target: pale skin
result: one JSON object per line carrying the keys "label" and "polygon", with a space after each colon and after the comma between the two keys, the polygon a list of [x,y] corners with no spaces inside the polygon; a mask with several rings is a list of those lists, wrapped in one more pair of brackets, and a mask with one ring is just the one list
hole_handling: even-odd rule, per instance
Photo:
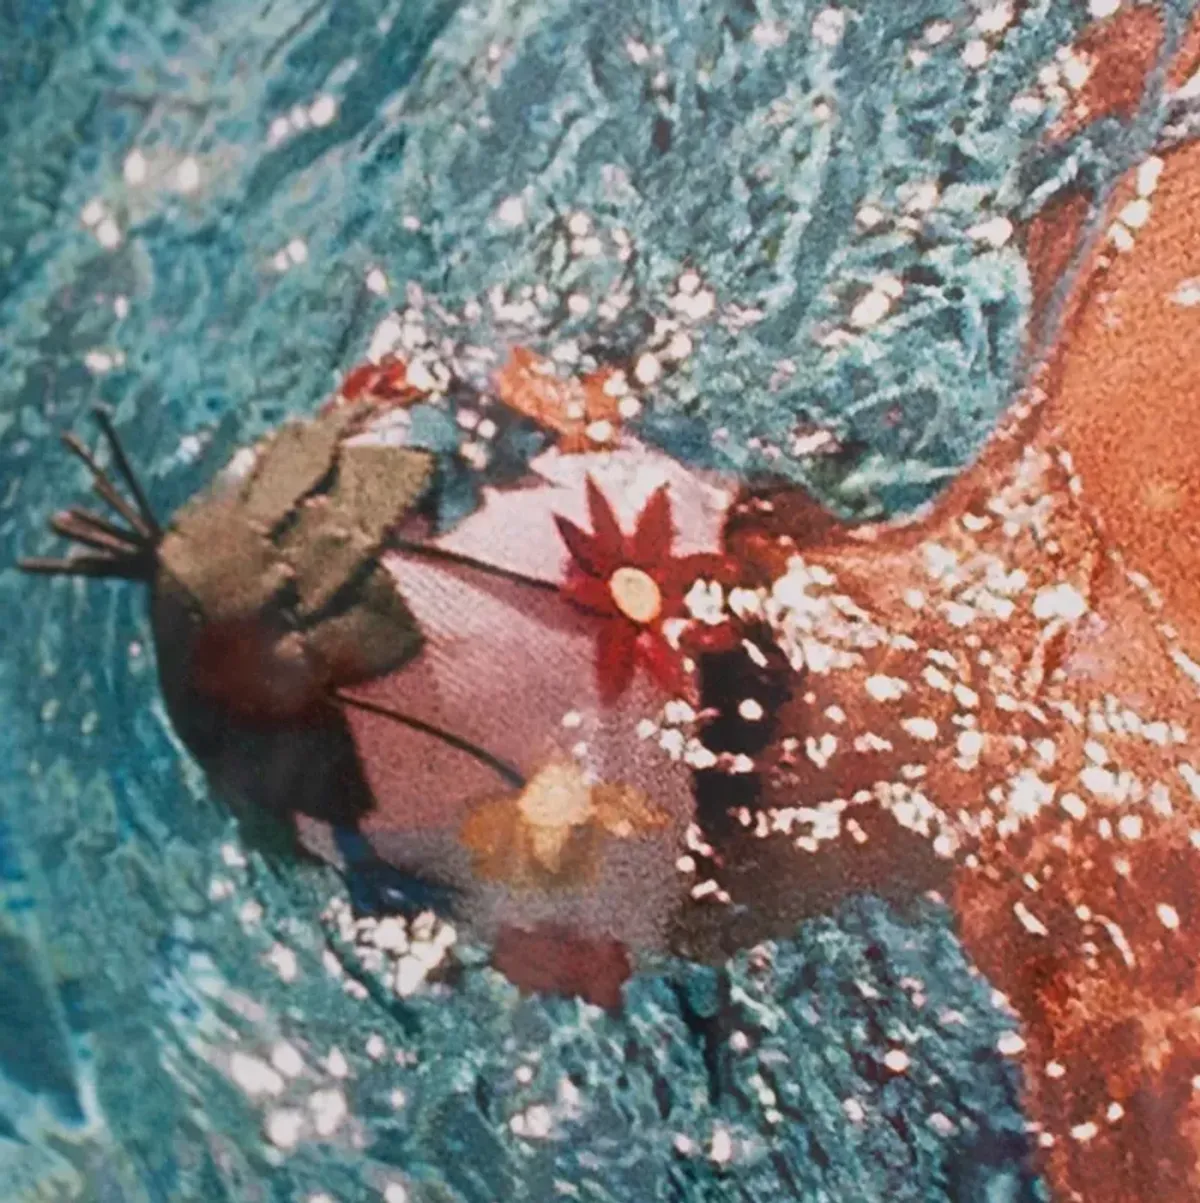
{"label": "pale skin", "polygon": [[1014,1036],[1003,1051],[1022,1057],[1028,1114],[1057,1197],[1087,1200],[1191,1199],[1200,1185],[1200,1099],[1191,1082],[1200,1067],[1200,940],[1200,738],[1200,356],[1200,308],[1188,303],[1187,281],[1200,276],[1200,147],[1167,155],[1137,245],[1121,254],[1098,248],[1054,358],[981,455],[922,519],[888,526],[831,530],[803,497],[782,498],[732,531],[733,550],[763,571],[757,598],[785,650],[808,670],[771,746],[754,764],[762,776],[761,811],[738,814],[748,849],[696,870],[738,901],[778,912],[757,934],[774,934],[833,895],[859,888],[892,892],[896,876],[940,890],[954,906],[967,951],[1014,1008]]}

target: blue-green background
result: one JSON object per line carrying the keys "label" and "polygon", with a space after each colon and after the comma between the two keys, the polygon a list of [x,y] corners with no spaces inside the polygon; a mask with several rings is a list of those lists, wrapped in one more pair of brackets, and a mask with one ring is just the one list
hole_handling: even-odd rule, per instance
{"label": "blue-green background", "polygon": [[[1053,111],[1029,116],[1010,107],[1086,19],[1079,0],[1028,2],[979,69],[961,61],[976,9],[955,0],[854,0],[836,49],[808,36],[819,6],[795,0],[684,0],[631,4],[585,0],[265,0],[9,1],[0,11],[0,564],[47,545],[44,517],[86,484],[54,440],[98,399],[111,403],[158,508],[167,513],[234,450],[285,415],[310,412],[411,283],[453,314],[497,285],[602,295],[623,271],[632,301],[616,322],[569,318],[557,303],[525,338],[546,349],[575,334],[618,353],[636,347],[684,267],[696,266],[724,302],[763,310],[761,321],[738,331],[707,323],[691,360],[656,393],[643,432],[681,455],[755,468],[754,439],[784,441],[797,421],[827,422],[863,453],[831,470],[781,465],[845,511],[894,511],[921,503],[971,455],[1021,380],[1028,286],[1016,239],[997,252],[965,232],[993,214],[1021,223],[1072,181],[1100,190],[1152,143],[1161,118],[1157,77],[1134,124],[1098,123],[1050,153],[1037,150]],[[862,899],[779,946],[771,975],[733,966],[719,1022],[713,981],[683,965],[634,982],[622,1017],[587,1015],[573,1003],[525,1001],[488,970],[470,969],[453,995],[390,1008],[349,998],[322,966],[321,907],[342,885],[319,869],[221,860],[239,833],[170,731],[156,694],[142,597],[125,585],[32,581],[0,566],[0,1200],[116,1200],[376,1200],[386,1182],[403,1179],[413,1200],[1013,1200],[1032,1197],[1013,1068],[992,1050],[1013,1025],[963,959],[946,909],[926,902],[904,916]],[[314,1064],[335,1044],[347,1053],[353,1123],[334,1139],[273,1159],[261,1139],[261,1112],[209,1062],[214,1049],[266,1050],[284,1036]],[[902,277],[906,293],[885,322],[839,351],[817,342],[879,273]],[[554,1141],[521,1140],[507,1121],[528,1102],[551,1098],[562,1074],[574,1074],[583,1110]],[[631,263],[570,257],[563,222],[576,210],[632,236]],[[337,120],[269,145],[270,121],[325,92],[338,100]],[[941,200],[915,239],[896,228],[906,189],[934,180]],[[79,219],[94,196],[118,219],[122,245],[105,251]],[[487,348],[510,341],[485,306],[455,334]],[[715,1123],[744,1143],[729,1170],[704,1158]],[[278,941],[298,950],[299,976],[286,986],[262,957]],[[920,65],[909,58],[928,22],[944,16],[955,29]],[[180,196],[169,173],[188,154],[201,164],[200,189]],[[514,230],[493,220],[501,200],[521,194],[528,221]],[[98,378],[83,363],[91,349],[123,352],[123,366]],[[134,147],[147,155],[151,180],[130,188],[121,165]],[[883,1052],[907,1039],[913,1067],[900,1076],[881,1069]],[[280,275],[270,259],[299,236],[309,259]],[[853,216],[868,201],[890,217],[866,234]],[[387,272],[390,301],[362,287],[370,266]],[[246,929],[236,916],[249,898],[263,904],[263,921]],[[1191,3],[1168,4],[1168,50]],[[768,1082],[784,1121],[772,1127],[759,1096]],[[514,1067],[539,1055],[534,1082],[518,1084]],[[868,1120],[851,1125],[841,1103],[862,1099]],[[371,1032],[389,1045],[382,1063],[364,1054]],[[232,899],[210,901],[213,877],[233,882]],[[634,63],[627,39],[662,50]],[[946,1137],[928,1124],[935,1110],[953,1123]],[[675,1137],[694,1140],[702,1155],[680,1156]],[[783,359],[792,375],[768,388]]]}

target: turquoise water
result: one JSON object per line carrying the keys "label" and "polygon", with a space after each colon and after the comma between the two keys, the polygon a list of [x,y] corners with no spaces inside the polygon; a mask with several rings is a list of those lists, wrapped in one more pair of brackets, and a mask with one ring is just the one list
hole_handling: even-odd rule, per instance
{"label": "turquoise water", "polygon": [[[86,484],[55,443],[97,401],[109,402],[160,514],[192,494],[232,452],[286,415],[311,413],[393,307],[422,303],[427,326],[487,350],[524,342],[561,355],[627,356],[652,343],[683,270],[696,268],[723,306],[694,324],[691,354],[661,380],[641,431],[682,457],[792,474],[845,512],[895,511],[921,503],[972,454],[1020,381],[1028,283],[1015,236],[995,248],[971,230],[990,218],[1023,221],[1074,179],[1105,186],[1161,121],[1153,90],[1132,136],[1101,122],[1050,153],[1037,150],[1056,108],[1014,105],[1086,17],[1081,3],[1032,2],[1007,29],[980,37],[972,7],[949,0],[841,5],[841,29],[812,4],[691,0],[633,6],[560,0],[477,3],[16,3],[0,13],[1,129],[6,203],[0,210],[0,560],[47,548],[44,518]],[[867,898],[802,927],[765,975],[746,955],[719,978],[681,964],[637,978],[618,1017],[562,1000],[531,1001],[469,957],[450,983],[398,1000],[321,915],[347,888],[333,873],[250,847],[171,731],[158,698],[143,599],[125,584],[33,581],[0,569],[3,626],[0,829],[0,1199],[8,1200],[250,1200],[733,1199],[1033,1199],[1014,1069],[993,1050],[1012,1022],[963,959],[946,909],[930,901],[901,914]],[[859,339],[830,338],[848,309],[894,280],[902,292]],[[829,424],[850,451],[816,465],[787,453],[795,427]],[[910,1073],[882,1073],[875,1050],[914,1036]],[[963,61],[981,39],[986,61]]]}

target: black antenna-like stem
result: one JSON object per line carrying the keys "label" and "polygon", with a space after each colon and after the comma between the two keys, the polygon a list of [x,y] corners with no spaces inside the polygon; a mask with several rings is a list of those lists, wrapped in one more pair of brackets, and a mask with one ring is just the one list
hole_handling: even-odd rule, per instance
{"label": "black antenna-like stem", "polygon": [[133,542],[125,532],[112,533],[91,519],[90,514],[65,511],[51,517],[49,524],[52,529],[64,537],[99,551],[120,556],[138,555],[142,550],[142,545]]}
{"label": "black antenna-like stem", "polygon": [[90,469],[93,475],[93,485],[98,495],[128,522],[142,539],[149,541],[155,537],[152,528],[146,525],[140,514],[121,496],[91,453],[76,436],[68,432],[62,435],[63,444]]}
{"label": "black antenna-like stem", "polygon": [[141,558],[121,557],[104,554],[77,553],[61,559],[30,557],[18,560],[18,566],[22,571],[43,575],[61,575],[103,578],[115,578],[140,581],[148,579],[150,572],[149,562]]}
{"label": "black antenna-like stem", "polygon": [[491,769],[514,789],[524,789],[528,782],[517,769],[507,762],[468,740],[415,717],[379,704],[355,697],[341,690],[335,690],[333,696],[339,703],[398,722],[414,730],[437,739],[477,760]]}
{"label": "black antenna-like stem", "polygon": [[105,436],[118,471],[132,494],[143,522],[155,541],[161,534],[161,530],[139,481],[129,462],[108,412],[102,407],[96,406],[92,412]]}
{"label": "black antenna-like stem", "polygon": [[154,576],[157,544],[161,536],[161,531],[107,413],[98,407],[93,412],[107,442],[116,470],[133,495],[136,505],[126,500],[91,451],[73,434],[63,433],[62,442],[92,472],[94,492],[128,525],[128,530],[85,508],[70,507],[53,515],[49,522],[51,529],[68,540],[86,549],[61,558],[32,557],[19,560],[18,565],[23,571],[47,575],[64,575],[148,581]]}
{"label": "black antenna-like stem", "polygon": [[85,523],[91,528],[96,531],[102,532],[125,542],[132,549],[143,549],[143,544],[133,533],[110,522],[92,511],[73,506],[67,508],[62,514],[76,521]]}

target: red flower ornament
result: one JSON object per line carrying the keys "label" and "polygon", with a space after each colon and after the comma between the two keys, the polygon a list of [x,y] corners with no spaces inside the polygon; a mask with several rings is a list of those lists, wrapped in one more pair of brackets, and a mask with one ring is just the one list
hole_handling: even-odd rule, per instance
{"label": "red flower ornament", "polygon": [[667,484],[659,487],[649,498],[630,536],[624,534],[609,503],[590,475],[586,487],[592,533],[587,532],[558,514],[554,519],[572,560],[561,592],[573,604],[604,619],[597,632],[596,673],[601,700],[609,706],[617,701],[631,683],[639,664],[670,696],[692,698],[696,690],[684,663],[684,648],[703,652],[730,646],[735,637],[731,623],[692,625],[676,646],[665,636],[664,623],[671,619],[690,619],[684,599],[697,580],[713,580],[725,585],[737,582],[737,562],[720,553],[671,554],[675,533]]}

